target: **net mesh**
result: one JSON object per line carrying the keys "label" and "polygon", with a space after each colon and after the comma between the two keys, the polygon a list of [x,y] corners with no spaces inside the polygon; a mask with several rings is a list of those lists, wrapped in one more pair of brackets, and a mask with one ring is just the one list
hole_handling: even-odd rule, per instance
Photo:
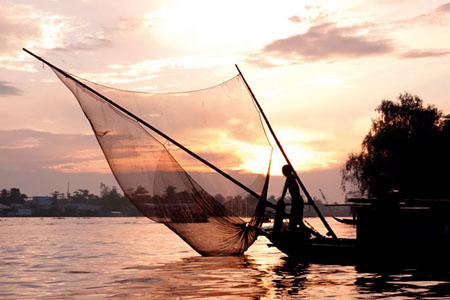
{"label": "net mesh", "polygon": [[[148,218],[166,225],[201,255],[241,255],[256,239],[256,231],[262,222],[264,214],[264,202],[222,176],[172,143],[157,132],[142,124],[94,93],[89,88],[111,100],[198,155],[215,165],[259,195],[266,198],[272,151],[272,147],[266,136],[259,113],[247,88],[239,75],[217,86],[202,90],[178,93],[141,93],[114,89],[93,83],[74,76],[75,80],[55,70],[57,76],[74,94],[91,125],[93,130],[114,175],[128,199]],[[241,217],[251,217],[246,223]]]}

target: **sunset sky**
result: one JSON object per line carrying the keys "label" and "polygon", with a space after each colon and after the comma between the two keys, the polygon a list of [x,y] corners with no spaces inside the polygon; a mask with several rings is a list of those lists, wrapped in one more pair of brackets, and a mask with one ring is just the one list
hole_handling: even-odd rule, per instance
{"label": "sunset sky", "polygon": [[359,150],[362,139],[368,131],[377,105],[384,99],[394,99],[405,90],[421,97],[426,104],[432,104],[450,114],[450,2],[442,1],[369,0],[363,1],[155,1],[40,1],[0,1],[0,188],[18,187],[28,195],[45,195],[55,190],[66,192],[68,181],[72,190],[86,187],[97,194],[100,182],[116,185],[88,123],[72,94],[47,67],[22,51],[23,46],[65,70],[86,79],[116,88],[150,92],[161,91],[171,92],[202,89],[225,81],[238,74],[233,64],[238,64],[272,124],[294,165],[314,196],[320,187],[330,201],[341,201],[339,170],[350,152]]}

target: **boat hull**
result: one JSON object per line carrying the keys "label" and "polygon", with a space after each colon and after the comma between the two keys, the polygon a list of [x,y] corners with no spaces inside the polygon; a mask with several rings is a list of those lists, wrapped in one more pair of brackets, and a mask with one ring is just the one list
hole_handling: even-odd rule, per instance
{"label": "boat hull", "polygon": [[356,225],[357,223],[356,219],[351,219],[341,218],[333,217],[337,222],[349,225]]}
{"label": "boat hull", "polygon": [[274,235],[271,229],[267,228],[260,231],[260,235],[264,235],[271,243],[269,246],[275,247],[290,258],[306,263],[338,264],[345,265],[356,265],[364,267],[412,267],[443,268],[448,269],[450,266],[450,256],[449,248],[442,245],[439,247],[431,247],[425,244],[419,245],[403,244],[405,245],[377,243],[379,244],[362,244],[355,239],[310,238],[306,237],[303,233],[286,231]]}
{"label": "boat hull", "polygon": [[271,243],[269,246],[273,246],[290,257],[307,262],[316,262],[338,264],[351,264],[356,263],[357,245],[355,239],[343,239],[321,238],[308,238],[303,232],[296,232],[284,231],[277,234],[273,234],[270,229],[262,229],[260,234],[267,237]]}

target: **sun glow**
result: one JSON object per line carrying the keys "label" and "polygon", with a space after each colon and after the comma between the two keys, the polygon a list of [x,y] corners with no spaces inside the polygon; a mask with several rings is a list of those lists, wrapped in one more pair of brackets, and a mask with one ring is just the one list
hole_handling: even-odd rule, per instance
{"label": "sun glow", "polygon": [[[325,168],[338,163],[338,162],[334,157],[336,153],[328,152],[317,152],[302,145],[288,144],[284,148],[288,156],[288,157],[295,169],[305,171],[316,169]],[[244,158],[243,168],[248,171],[254,173],[267,174],[268,162],[263,156],[253,156],[246,159]],[[276,148],[272,157],[270,174],[275,175],[281,175],[281,167],[287,163],[282,153]]]}
{"label": "sun glow", "polygon": [[[298,31],[299,26],[305,26],[306,22],[301,24],[287,21],[293,14],[301,16],[302,20],[306,21],[311,12],[305,8],[305,4],[297,1],[285,2],[282,7],[259,1],[229,1],[220,3],[203,0],[185,1],[178,2],[157,11],[153,11],[145,15],[146,27],[157,28],[158,37],[170,44],[182,45],[185,49],[190,46],[196,49],[213,50],[236,47],[241,49],[244,42],[247,50],[251,47],[254,51],[277,36],[282,32],[287,36]],[[251,14],[251,23],[248,12],[254,11],[256,6],[259,12]],[[187,35],[186,32],[195,32],[195,35]],[[267,22],[270,18],[271,22]]]}
{"label": "sun glow", "polygon": [[[304,171],[329,167],[338,163],[338,154],[334,152],[324,151],[313,145],[325,141],[332,140],[332,135],[319,132],[315,132],[289,127],[281,127],[276,130],[276,134],[282,145],[285,152],[294,168]],[[281,175],[281,167],[286,164],[286,160],[278,147],[275,147],[272,155],[271,174],[277,175]],[[264,162],[264,158],[258,155],[251,157],[247,156],[248,159],[245,159],[244,168],[252,172],[261,172],[263,166],[268,164]],[[271,144],[276,144],[272,140]]]}
{"label": "sun glow", "polygon": [[[212,130],[210,129],[211,133],[210,137],[216,137],[196,146],[193,152],[206,153],[213,151],[215,153],[222,153],[222,156],[218,156],[212,162],[222,169],[240,170],[251,173],[266,174],[270,163],[272,175],[281,175],[281,167],[287,163],[285,159],[278,147],[273,148],[268,144],[259,144],[249,141],[248,142],[235,140],[224,132]],[[329,151],[324,151],[312,146],[312,143],[332,139],[332,136],[318,132],[310,132],[293,128],[279,128],[278,133],[284,149],[294,167],[299,170],[305,171],[330,167],[339,163],[338,153]],[[187,165],[184,162],[183,166],[187,166],[186,170],[205,171],[210,170],[206,167],[196,163]],[[220,151],[218,150],[217,145],[220,145]]]}

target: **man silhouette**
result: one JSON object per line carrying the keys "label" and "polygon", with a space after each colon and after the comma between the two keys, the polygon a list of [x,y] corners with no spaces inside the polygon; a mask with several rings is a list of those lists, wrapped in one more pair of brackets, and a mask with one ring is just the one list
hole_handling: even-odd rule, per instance
{"label": "man silhouette", "polygon": [[295,177],[293,168],[289,165],[284,165],[282,168],[282,172],[286,179],[282,194],[281,199],[285,199],[284,198],[288,189],[291,196],[291,211],[290,215],[289,226],[291,230],[296,230],[297,226],[304,227],[303,220],[303,210],[304,204],[302,196],[300,194],[300,190]]}

